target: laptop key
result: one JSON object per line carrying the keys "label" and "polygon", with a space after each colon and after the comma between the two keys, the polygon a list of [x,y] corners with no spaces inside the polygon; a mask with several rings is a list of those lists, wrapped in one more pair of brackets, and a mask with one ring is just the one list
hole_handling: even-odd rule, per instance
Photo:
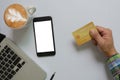
{"label": "laptop key", "polygon": [[3,67],[2,70],[4,71],[8,68],[5,67]]}
{"label": "laptop key", "polygon": [[3,59],[2,55],[1,57],[0,55],[0,61],[4,60]]}
{"label": "laptop key", "polygon": [[17,64],[21,59],[19,56],[14,62],[13,64],[16,65],[17,65]]}
{"label": "laptop key", "polygon": [[13,55],[15,53],[11,50],[10,54]]}
{"label": "laptop key", "polygon": [[19,68],[18,68],[14,71],[18,72],[19,70]]}
{"label": "laptop key", "polygon": [[9,79],[10,79],[14,76],[10,74],[6,77]]}
{"label": "laptop key", "polygon": [[11,64],[12,62],[13,61],[9,60],[8,63]]}
{"label": "laptop key", "polygon": [[14,65],[11,65],[10,68],[13,69],[14,67]]}
{"label": "laptop key", "polygon": [[7,44],[4,48],[4,49],[8,48]]}
{"label": "laptop key", "polygon": [[23,61],[22,64],[23,65],[26,63]]}
{"label": "laptop key", "polygon": [[10,52],[10,48],[7,48],[6,51],[6,53],[9,53]]}
{"label": "laptop key", "polygon": [[15,53],[11,59],[14,61],[16,59],[17,55]]}
{"label": "laptop key", "polygon": [[3,53],[2,55],[4,58],[7,54],[8,53]]}
{"label": "laptop key", "polygon": [[8,60],[8,58],[3,59],[5,60],[6,63]]}
{"label": "laptop key", "polygon": [[6,71],[4,73],[4,75],[8,76],[6,75],[10,74]]}
{"label": "laptop key", "polygon": [[0,74],[4,73],[2,72],[4,71],[0,70]]}
{"label": "laptop key", "polygon": [[5,77],[5,75],[2,75],[1,78],[4,79]]}
{"label": "laptop key", "polygon": [[15,75],[16,73],[13,69],[11,72],[12,75]]}
{"label": "laptop key", "polygon": [[20,64],[18,64],[17,67],[20,68],[23,66]]}

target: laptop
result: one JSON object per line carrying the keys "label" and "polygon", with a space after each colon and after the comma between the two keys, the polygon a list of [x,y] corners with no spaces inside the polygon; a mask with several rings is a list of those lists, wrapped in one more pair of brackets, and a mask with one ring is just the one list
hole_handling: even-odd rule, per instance
{"label": "laptop", "polygon": [[7,39],[5,35],[1,34],[0,35],[0,80],[45,80],[46,76],[46,72],[42,69],[31,59],[17,46],[10,40],[8,38]]}

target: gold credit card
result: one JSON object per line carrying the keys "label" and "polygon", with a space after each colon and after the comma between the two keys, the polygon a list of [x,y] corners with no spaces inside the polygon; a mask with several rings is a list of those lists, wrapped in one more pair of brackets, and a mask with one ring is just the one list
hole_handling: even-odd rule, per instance
{"label": "gold credit card", "polygon": [[92,39],[89,33],[90,30],[93,29],[97,30],[96,27],[93,22],[91,22],[87,24],[81,28],[76,30],[77,31],[72,32],[73,35],[78,46],[79,46],[91,40]]}

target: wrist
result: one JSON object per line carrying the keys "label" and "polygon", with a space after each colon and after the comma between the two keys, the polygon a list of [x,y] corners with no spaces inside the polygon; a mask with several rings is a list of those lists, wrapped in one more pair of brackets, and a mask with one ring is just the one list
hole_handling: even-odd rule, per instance
{"label": "wrist", "polygon": [[117,54],[117,51],[115,49],[111,49],[110,51],[105,53],[107,57],[111,57],[116,54]]}

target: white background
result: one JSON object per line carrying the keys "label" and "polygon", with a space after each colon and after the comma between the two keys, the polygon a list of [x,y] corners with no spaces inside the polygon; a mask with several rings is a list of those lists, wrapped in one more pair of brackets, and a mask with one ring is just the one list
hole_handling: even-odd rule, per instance
{"label": "white background", "polygon": [[[92,21],[97,25],[99,25],[107,27],[112,29],[114,38],[115,46],[119,52],[120,46],[119,39],[120,41],[120,35],[119,37],[120,31],[120,0],[1,0],[0,3],[0,32],[5,34],[11,39],[21,48],[25,51],[28,56],[29,56],[46,71],[48,75],[47,80],[49,80],[49,79],[52,74],[52,73],[56,72],[56,74],[54,78],[54,80],[112,80],[111,77],[110,73],[108,69],[105,64],[105,60],[103,57],[102,52],[101,52],[90,42],[80,47],[76,47],[74,40],[72,36],[72,32],[77,29],[81,27],[91,21]],[[52,57],[42,57],[38,58],[36,55],[35,51],[33,29],[32,23],[27,26],[29,27],[21,30],[12,30],[8,28],[5,24],[3,20],[3,14],[5,9],[8,5],[13,3],[20,3],[24,5],[25,6],[34,5],[37,9],[36,13],[34,15],[35,17],[39,16],[51,16],[53,17],[54,31],[55,35],[56,51],[56,55]]]}

